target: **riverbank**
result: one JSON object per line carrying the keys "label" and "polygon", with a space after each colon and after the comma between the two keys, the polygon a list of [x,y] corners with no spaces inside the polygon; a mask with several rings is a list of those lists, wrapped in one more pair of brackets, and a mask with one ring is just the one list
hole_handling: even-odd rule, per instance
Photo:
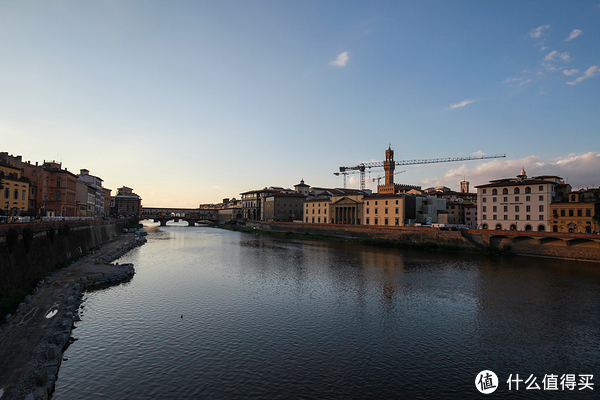
{"label": "riverbank", "polygon": [[130,250],[145,243],[145,238],[133,233],[124,233],[103,244],[99,248],[71,265],[57,271],[38,283],[35,289],[19,306],[15,315],[6,315],[6,322],[0,325],[0,400],[32,400],[40,398],[46,399],[51,396],[61,363],[64,350],[75,340],[71,335],[74,321],[79,320],[78,309],[84,290],[130,279],[134,272],[133,266],[129,264],[120,265],[110,263]]}

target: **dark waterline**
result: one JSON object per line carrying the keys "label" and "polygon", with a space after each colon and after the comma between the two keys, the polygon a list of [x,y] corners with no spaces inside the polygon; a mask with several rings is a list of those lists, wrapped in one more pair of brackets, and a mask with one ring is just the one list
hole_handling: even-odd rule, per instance
{"label": "dark waterline", "polygon": [[[73,333],[79,339],[66,351],[54,399],[155,399],[196,398],[256,399],[369,398],[501,398],[511,395],[520,398],[595,398],[596,390],[557,391],[531,390],[508,391],[508,374],[519,374],[525,381],[532,373],[541,387],[544,374],[595,374],[600,364],[600,264],[521,257],[489,258],[468,254],[452,255],[370,248],[338,243],[292,240],[213,229],[169,226],[150,230],[148,243],[125,256],[118,262],[134,262],[137,274],[129,283],[87,294],[78,328]],[[500,379],[499,389],[492,395],[479,394],[473,382],[481,370],[493,370]]]}

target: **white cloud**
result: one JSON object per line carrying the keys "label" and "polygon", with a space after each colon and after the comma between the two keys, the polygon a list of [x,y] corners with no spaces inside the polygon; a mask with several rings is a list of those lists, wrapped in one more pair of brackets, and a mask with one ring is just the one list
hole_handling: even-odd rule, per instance
{"label": "white cloud", "polygon": [[505,79],[502,83],[504,84],[505,83],[509,83],[521,80],[524,78],[521,77],[519,78],[509,78]]}
{"label": "white cloud", "polygon": [[579,36],[583,33],[582,31],[578,29],[574,29],[570,34],[569,37],[565,39],[565,41],[569,41]]}
{"label": "white cloud", "polygon": [[451,109],[463,107],[467,105],[476,101],[477,100],[465,100],[461,102],[451,105],[450,108]]}
{"label": "white cloud", "polygon": [[496,159],[486,162],[473,161],[464,163],[462,166],[448,170],[444,176],[423,180],[419,183],[425,187],[443,185],[458,189],[459,182],[465,176],[467,181],[471,181],[471,187],[487,183],[491,180],[515,177],[520,173],[523,166],[529,177],[543,175],[556,175],[561,177],[571,184],[575,190],[581,187],[598,187],[600,183],[600,176],[596,173],[600,168],[600,152],[589,152],[584,154],[563,156],[552,160],[544,160],[535,154],[518,160]]}
{"label": "white cloud", "polygon": [[540,38],[543,34],[543,30],[551,28],[550,27],[550,25],[542,25],[544,26],[539,26],[539,27],[530,31],[530,38]]}
{"label": "white cloud", "polygon": [[337,57],[335,61],[330,62],[329,65],[344,67],[347,63],[349,59],[348,52],[343,52],[345,53],[342,53]]}
{"label": "white cloud", "polygon": [[563,70],[563,74],[567,75],[568,76],[573,75],[579,72],[579,70],[577,69],[572,69],[570,70]]}
{"label": "white cloud", "polygon": [[479,150],[471,154],[474,156],[482,156],[487,154],[483,152],[484,151]]}
{"label": "white cloud", "polygon": [[222,190],[222,188],[216,185],[214,185],[210,188]]}
{"label": "white cloud", "polygon": [[592,66],[586,70],[583,76],[580,77],[571,82],[567,82],[567,84],[571,85],[575,85],[582,81],[586,79],[597,75],[600,74],[600,69],[599,71],[598,66]]}
{"label": "white cloud", "polygon": [[563,53],[558,57],[561,59],[561,60],[566,62],[570,61],[570,54],[567,52]]}
{"label": "white cloud", "polygon": [[532,81],[533,80],[529,79],[526,81],[522,82],[517,85],[520,86],[521,86]]}
{"label": "white cloud", "polygon": [[558,53],[555,49],[554,51],[553,51],[544,57],[544,61],[553,61]]}

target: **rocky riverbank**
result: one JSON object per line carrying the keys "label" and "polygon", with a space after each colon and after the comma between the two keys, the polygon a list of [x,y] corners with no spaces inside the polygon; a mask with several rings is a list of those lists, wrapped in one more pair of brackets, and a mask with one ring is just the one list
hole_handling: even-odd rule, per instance
{"label": "rocky riverbank", "polygon": [[5,323],[0,326],[0,400],[30,400],[47,399],[52,396],[65,349],[75,340],[72,335],[75,321],[79,320],[78,310],[85,290],[130,280],[135,272],[133,264],[111,263],[129,251],[145,243],[146,239],[140,234],[127,233],[100,247],[100,249],[39,282],[34,291],[19,306],[15,315],[7,315]]}

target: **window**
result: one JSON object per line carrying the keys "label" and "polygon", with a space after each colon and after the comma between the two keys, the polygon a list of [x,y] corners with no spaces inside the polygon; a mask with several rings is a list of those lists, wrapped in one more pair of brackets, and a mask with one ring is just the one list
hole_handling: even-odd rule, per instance
{"label": "window", "polygon": [[576,196],[574,195],[571,196],[571,201],[574,201],[572,202],[576,201]]}
{"label": "window", "polygon": [[517,187],[515,187],[514,190],[514,194],[520,194],[520,189]]}
{"label": "window", "polygon": [[545,231],[545,226],[543,225],[539,225],[538,227],[538,231]]}
{"label": "window", "polygon": [[388,214],[388,208],[385,208],[384,213],[387,214]]}
{"label": "window", "polygon": [[22,192],[22,200],[25,200],[26,198],[26,192],[24,189]]}
{"label": "window", "polygon": [[515,202],[519,202],[519,196],[515,196]]}
{"label": "window", "polygon": [[366,214],[369,214],[370,209],[368,207],[366,210]]}
{"label": "window", "polygon": [[544,210],[544,206],[543,205],[539,205],[539,212],[543,212]]}
{"label": "window", "polygon": [[557,225],[553,225],[552,230],[554,232],[558,232],[558,227]]}
{"label": "window", "polygon": [[491,211],[496,212],[497,212],[497,206],[493,206],[493,210]]}
{"label": "window", "polygon": [[493,197],[493,202],[497,202],[497,198],[495,197]]}
{"label": "window", "polygon": [[378,214],[378,208],[375,208],[374,211],[375,214]]}
{"label": "window", "polygon": [[482,189],[482,193],[485,194],[486,194],[486,189]]}
{"label": "window", "polygon": [[378,225],[378,218],[374,218],[374,225]]}
{"label": "window", "polygon": [[484,213],[484,215],[482,215],[482,219],[485,220],[487,219],[487,217]]}
{"label": "window", "polygon": [[504,187],[502,195],[503,194],[504,195],[508,194],[508,190],[509,189],[505,188]]}
{"label": "window", "polygon": [[573,217],[574,215],[574,211],[573,209],[569,209],[569,217]]}
{"label": "window", "polygon": [[503,200],[503,202],[508,202],[508,197],[504,197]]}
{"label": "window", "polygon": [[14,192],[14,199],[18,199],[18,193],[19,195],[18,190],[19,189],[15,189]]}
{"label": "window", "polygon": [[321,221],[321,219],[319,216],[318,218],[318,223],[322,222]]}
{"label": "window", "polygon": [[4,194],[4,198],[8,199],[10,196],[10,191],[9,189],[5,189]]}
{"label": "window", "polygon": [[531,224],[530,226],[529,224],[525,226],[525,231],[532,231],[532,229]]}
{"label": "window", "polygon": [[486,212],[486,206],[483,206],[482,209],[483,212]]}
{"label": "window", "polygon": [[518,206],[519,205],[515,206],[515,212],[519,212],[520,211],[520,207]]}
{"label": "window", "polygon": [[530,201],[530,196],[526,196],[526,201]]}
{"label": "window", "polygon": [[386,205],[388,205],[388,201],[386,199],[385,204]]}
{"label": "window", "polygon": [[395,218],[395,226],[399,226],[399,218]]}
{"label": "window", "polygon": [[544,189],[543,185],[540,185],[539,187],[539,191],[543,191]]}
{"label": "window", "polygon": [[508,220],[508,215],[504,215],[503,218],[504,220]]}
{"label": "window", "polygon": [[565,214],[565,209],[561,209],[560,212],[560,216],[563,217],[564,217],[566,213]]}
{"label": "window", "polygon": [[539,215],[539,220],[542,221],[544,220],[544,216],[543,215]]}
{"label": "window", "polygon": [[375,201],[375,205],[378,205],[378,201]]}
{"label": "window", "polygon": [[497,195],[498,193],[497,189],[493,189],[492,191],[492,195]]}
{"label": "window", "polygon": [[395,200],[395,204],[398,205],[398,200]]}
{"label": "window", "polygon": [[486,202],[487,198],[484,197],[482,200],[482,202]]}
{"label": "window", "polygon": [[544,196],[542,195],[539,196],[539,201],[543,201],[544,200]]}
{"label": "window", "polygon": [[312,217],[312,223],[314,223],[314,217]]}
{"label": "window", "polygon": [[586,209],[586,217],[591,217],[591,209]]}
{"label": "window", "polygon": [[366,225],[369,225],[370,223],[370,219],[368,216],[366,219]]}
{"label": "window", "polygon": [[508,212],[508,206],[504,206],[504,212]]}
{"label": "window", "polygon": [[384,221],[384,225],[387,225],[385,226],[389,225],[388,222],[388,218],[385,218]]}
{"label": "window", "polygon": [[369,201],[367,201],[367,205],[369,205]]}
{"label": "window", "polygon": [[530,212],[531,210],[531,206],[527,205],[526,208],[526,212]]}
{"label": "window", "polygon": [[395,214],[399,214],[399,209],[397,206],[395,209]]}
{"label": "window", "polygon": [[526,215],[526,220],[531,220],[531,216],[530,215]]}
{"label": "window", "polygon": [[519,220],[519,218],[520,220],[519,215],[515,215],[515,220]]}
{"label": "window", "polygon": [[530,187],[526,187],[525,189],[525,193],[527,194],[531,193],[531,189]]}
{"label": "window", "polygon": [[[580,209],[577,210],[577,215],[578,217],[582,217],[582,210]],[[23,198],[24,200],[24,195]]]}
{"label": "window", "polygon": [[493,215],[493,220],[497,220],[497,215]]}

